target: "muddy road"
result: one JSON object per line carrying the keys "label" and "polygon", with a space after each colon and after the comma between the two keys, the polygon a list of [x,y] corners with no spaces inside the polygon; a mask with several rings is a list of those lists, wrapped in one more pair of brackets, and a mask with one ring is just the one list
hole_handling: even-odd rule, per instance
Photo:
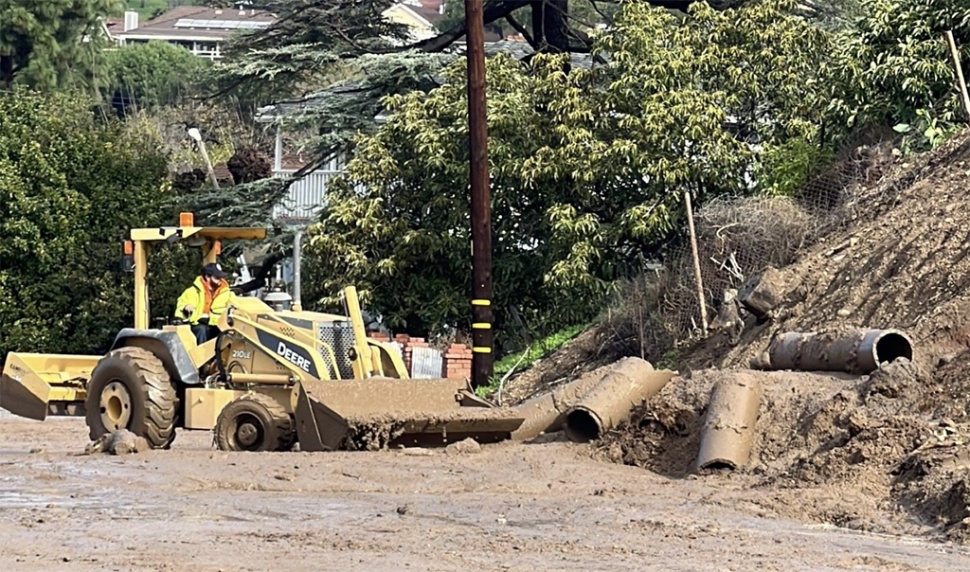
{"label": "muddy road", "polygon": [[468,571],[473,570],[702,570],[706,571],[749,570],[967,570],[970,557],[965,549],[903,537],[873,535],[780,518],[757,504],[757,491],[745,490],[744,484],[693,478],[672,480],[638,468],[592,460],[588,447],[559,442],[530,445],[495,444],[476,452],[418,452],[229,454],[213,450],[209,433],[180,433],[172,450],[125,456],[79,455],[88,441],[82,420],[56,419],[41,423],[0,416],[0,571],[189,570],[193,571],[386,570]]}

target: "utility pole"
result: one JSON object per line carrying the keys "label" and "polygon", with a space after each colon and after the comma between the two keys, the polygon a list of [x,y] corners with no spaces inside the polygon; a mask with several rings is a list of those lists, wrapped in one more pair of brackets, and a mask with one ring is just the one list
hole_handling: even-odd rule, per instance
{"label": "utility pole", "polygon": [[490,192],[488,164],[484,49],[483,0],[465,0],[466,25],[469,129],[472,242],[472,317],[473,343],[472,386],[477,388],[488,384],[493,372],[492,294]]}

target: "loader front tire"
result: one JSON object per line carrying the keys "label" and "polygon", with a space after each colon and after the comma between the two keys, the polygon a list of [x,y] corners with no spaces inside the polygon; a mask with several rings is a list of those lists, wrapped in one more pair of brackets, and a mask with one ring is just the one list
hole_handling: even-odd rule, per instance
{"label": "loader front tire", "polygon": [[290,450],[296,441],[296,432],[292,418],[282,406],[269,397],[259,394],[251,394],[238,398],[225,406],[218,417],[215,429],[215,441],[219,449],[225,451],[240,451],[261,452]]}
{"label": "loader front tire", "polygon": [[144,437],[152,449],[169,448],[174,440],[178,416],[179,400],[173,383],[161,360],[148,350],[137,347],[125,347],[110,352],[99,361],[90,378],[86,403],[86,421],[92,441],[120,429],[126,429],[139,436]]}

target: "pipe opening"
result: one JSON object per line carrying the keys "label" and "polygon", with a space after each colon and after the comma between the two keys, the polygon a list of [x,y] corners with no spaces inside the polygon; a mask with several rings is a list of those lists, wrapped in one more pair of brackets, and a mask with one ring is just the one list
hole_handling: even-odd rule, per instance
{"label": "pipe opening", "polygon": [[717,459],[707,462],[700,466],[700,469],[715,471],[721,471],[728,470],[733,471],[737,469],[737,465],[735,463],[725,459]]}
{"label": "pipe opening", "polygon": [[890,363],[899,358],[905,358],[912,361],[913,351],[910,342],[905,336],[897,333],[888,333],[877,340],[875,350],[877,363],[881,364],[886,363]]}
{"label": "pipe opening", "polygon": [[598,439],[600,435],[600,430],[599,425],[590,412],[582,409],[576,409],[568,414],[565,423],[565,430],[570,440],[581,442],[587,442],[593,440]]}

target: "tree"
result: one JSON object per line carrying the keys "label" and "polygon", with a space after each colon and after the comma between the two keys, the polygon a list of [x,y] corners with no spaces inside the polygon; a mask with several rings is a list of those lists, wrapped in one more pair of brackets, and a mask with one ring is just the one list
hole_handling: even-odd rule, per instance
{"label": "tree", "polygon": [[16,79],[21,83],[38,88],[67,87],[97,87],[98,79],[93,73],[97,68],[97,63],[106,40],[101,27],[101,19],[121,9],[120,0],[0,0],[0,86],[10,89]]}
{"label": "tree", "polygon": [[203,90],[206,78],[204,73],[211,68],[211,62],[193,55],[189,50],[164,42],[154,41],[122,48],[109,53],[105,62],[106,85],[104,89],[105,98],[122,111],[130,105],[146,108],[178,104],[185,98]]}
{"label": "tree", "polygon": [[[166,182],[165,156],[157,152],[157,142],[148,132],[113,121],[99,121],[91,111],[90,101],[59,93],[43,94],[18,89],[12,94],[0,97],[0,236],[0,352],[25,351],[80,353],[103,351],[121,327],[132,324],[131,276],[120,271],[121,241],[129,228],[171,223],[172,215],[165,206],[172,193]],[[155,314],[168,315],[174,289],[158,288],[153,297]]]}
{"label": "tree", "polygon": [[970,56],[970,0],[861,0],[863,16],[856,21],[853,30],[841,33],[841,49],[840,84],[845,89],[832,101],[831,108],[840,114],[850,126],[890,125],[905,133],[912,133],[917,148],[940,144],[963,118],[949,55],[942,33],[951,29],[961,49],[965,73]]}
{"label": "tree", "polygon": [[[324,158],[336,148],[349,146],[353,134],[360,130],[372,132],[375,127],[374,118],[381,112],[380,97],[417,90],[427,90],[437,84],[442,67],[459,56],[451,47],[465,34],[464,23],[460,18],[451,28],[430,39],[409,43],[407,27],[383,19],[381,15],[395,0],[270,0],[265,6],[280,16],[269,28],[240,37],[229,46],[226,60],[219,66],[222,88],[217,94],[259,92],[266,101],[293,103],[300,109],[293,123],[317,134],[305,143]],[[485,0],[485,25],[504,23],[524,33],[535,51],[550,53],[590,53],[592,43],[587,19],[608,18],[617,3],[585,0]],[[644,4],[686,10],[694,0],[643,0]],[[710,5],[716,9],[725,9],[741,4],[746,0],[711,0]],[[574,7],[582,18],[569,14]],[[530,20],[518,21],[524,13]]]}
{"label": "tree", "polygon": [[[617,10],[619,2],[608,0],[572,0],[568,5],[568,16],[565,22],[571,27],[587,31],[594,29],[601,24],[610,24]],[[533,4],[540,4],[532,1],[520,2],[520,6],[500,19],[493,21],[491,25],[500,27],[508,33],[522,33],[531,39],[534,35],[527,29],[532,22]],[[445,32],[463,24],[465,15],[464,0],[451,0],[445,2],[445,17],[439,21],[438,27],[441,32]]]}
{"label": "tree", "polygon": [[[833,50],[828,34],[785,12],[777,3],[757,3],[733,12],[719,12],[699,3],[681,20],[661,9],[626,3],[610,30],[597,37],[593,52],[609,63],[563,72],[566,55],[538,55],[526,64],[500,54],[487,62],[496,324],[500,333],[512,312],[520,313],[538,334],[590,318],[616,278],[637,272],[642,259],[652,257],[664,239],[679,231],[683,192],[692,192],[699,203],[711,196],[752,192],[743,181],[758,169],[756,143],[763,151],[781,147],[794,140],[818,138],[828,88],[826,58]],[[357,284],[364,299],[393,326],[417,334],[432,333],[446,326],[467,327],[467,298],[470,287],[467,122],[464,59],[448,65],[439,88],[383,98],[389,117],[375,134],[359,136],[346,178],[336,180],[322,221],[313,230],[307,252],[315,272],[312,281],[330,293],[347,283]]]}

